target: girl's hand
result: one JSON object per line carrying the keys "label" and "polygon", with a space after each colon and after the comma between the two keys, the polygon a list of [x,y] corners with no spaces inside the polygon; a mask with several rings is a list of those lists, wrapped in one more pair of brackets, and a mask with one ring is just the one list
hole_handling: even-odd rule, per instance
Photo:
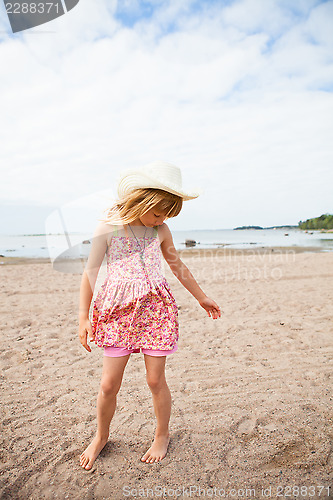
{"label": "girl's hand", "polygon": [[88,346],[87,341],[87,335],[89,335],[89,341],[93,341],[95,337],[92,331],[91,321],[87,318],[83,319],[80,319],[79,324],[79,336],[80,342],[83,346],[88,352],[92,352],[90,346]]}
{"label": "girl's hand", "polygon": [[215,301],[206,296],[203,300],[199,300],[199,304],[207,311],[209,317],[213,317],[211,318],[216,319],[221,316],[221,311],[219,307],[215,302]]}

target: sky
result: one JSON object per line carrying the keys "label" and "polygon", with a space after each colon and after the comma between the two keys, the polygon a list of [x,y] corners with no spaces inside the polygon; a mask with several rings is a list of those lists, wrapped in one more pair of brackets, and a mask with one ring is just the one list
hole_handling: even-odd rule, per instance
{"label": "sky", "polygon": [[0,5],[0,234],[24,234],[53,232],[60,213],[62,225],[78,231],[89,231],[103,209],[112,204],[116,196],[117,181],[121,171],[157,160],[168,161],[181,167],[184,190],[202,189],[202,194],[194,200],[185,201],[180,215],[167,221],[171,230],[220,229],[246,225],[272,226],[288,224],[297,225],[299,221],[333,211],[333,1],[305,0],[145,0],[80,0],[77,6],[63,16],[41,26],[13,34],[2,1]]}

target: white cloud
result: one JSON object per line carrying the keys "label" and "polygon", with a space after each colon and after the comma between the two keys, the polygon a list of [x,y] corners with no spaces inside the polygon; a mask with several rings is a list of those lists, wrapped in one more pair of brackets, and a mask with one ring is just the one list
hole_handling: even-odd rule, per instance
{"label": "white cloud", "polygon": [[[195,201],[186,203],[181,218],[171,222],[176,227],[229,227],[246,224],[268,225],[290,223],[331,210],[332,154],[333,97],[331,92],[324,92],[333,82],[332,35],[329,28],[333,2],[294,2],[293,11],[285,1],[242,0],[225,7],[208,3],[199,11],[191,10],[192,2],[158,2],[153,18],[140,20],[132,29],[124,27],[113,17],[117,3],[100,1],[92,3],[82,1],[71,12],[47,25],[51,33],[28,33],[6,38],[0,44],[0,101],[1,111],[0,132],[2,140],[0,156],[1,179],[0,194],[5,202],[61,205],[106,188],[113,189],[119,170],[158,159],[166,159],[182,166],[184,186],[201,185],[206,193]],[[173,21],[178,28],[173,31],[164,31]]]}

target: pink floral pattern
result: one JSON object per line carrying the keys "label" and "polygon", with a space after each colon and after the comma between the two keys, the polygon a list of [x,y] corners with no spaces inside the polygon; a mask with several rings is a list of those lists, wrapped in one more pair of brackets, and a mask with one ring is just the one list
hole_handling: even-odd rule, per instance
{"label": "pink floral pattern", "polygon": [[[162,255],[158,236],[150,237],[141,259],[136,240],[122,236],[112,236],[107,252],[107,276],[96,297],[93,304],[92,327],[95,338],[95,343],[100,347],[112,346],[130,349],[143,348],[150,349],[171,350],[177,343],[179,336],[178,310],[176,302],[169,285],[162,271]],[[139,243],[143,246],[143,238],[138,238]]]}

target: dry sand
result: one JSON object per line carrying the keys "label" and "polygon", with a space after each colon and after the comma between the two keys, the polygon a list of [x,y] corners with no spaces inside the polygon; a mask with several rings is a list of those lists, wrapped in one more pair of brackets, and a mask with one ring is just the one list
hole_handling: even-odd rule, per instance
{"label": "dry sand", "polygon": [[80,275],[56,272],[49,262],[19,262],[0,266],[1,284],[1,474],[0,497],[4,499],[84,499],[159,498],[164,489],[166,498],[223,498],[223,488],[230,498],[263,498],[262,488],[268,498],[288,498],[326,498],[333,470],[332,383],[333,253],[300,252],[274,249],[259,252],[191,251],[179,252],[205,292],[219,304],[223,313],[220,319],[212,320],[166,267],[166,274],[179,306],[180,338],[178,351],[167,359],[167,377],[172,395],[171,440],[167,456],[158,464],[147,465],[139,459],[151,444],[155,423],[150,392],[145,380],[143,354],[132,355],[126,368],[108,443],[95,463],[92,473],[79,467],[79,455],[94,436],[96,425],[95,409],[102,365],[102,350],[94,346],[91,355],[84,350],[77,337]]}

